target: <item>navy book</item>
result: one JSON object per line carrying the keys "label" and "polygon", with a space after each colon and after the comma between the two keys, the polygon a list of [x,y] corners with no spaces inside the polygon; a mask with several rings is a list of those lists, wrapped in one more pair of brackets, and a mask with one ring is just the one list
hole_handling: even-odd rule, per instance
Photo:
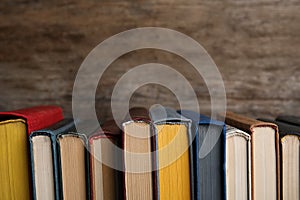
{"label": "navy book", "polygon": [[182,110],[183,111],[178,111],[180,114],[192,120],[192,136],[194,139],[193,143],[194,167],[194,180],[196,189],[195,190],[195,199],[200,200],[212,199],[217,200],[226,200],[226,127],[224,123],[216,120],[211,120],[210,118],[192,111]]}

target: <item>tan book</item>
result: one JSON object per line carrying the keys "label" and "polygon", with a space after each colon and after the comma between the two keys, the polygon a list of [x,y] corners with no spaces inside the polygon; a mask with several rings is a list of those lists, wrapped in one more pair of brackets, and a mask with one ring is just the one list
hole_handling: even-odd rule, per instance
{"label": "tan book", "polygon": [[67,133],[58,135],[57,140],[59,151],[58,149],[59,155],[59,162],[61,173],[61,188],[62,186],[61,198],[67,200],[72,199],[84,200],[88,198],[87,183],[87,178],[86,174],[87,170],[86,163],[86,151],[85,146],[86,140],[85,136],[77,133]]}
{"label": "tan book", "polygon": [[272,200],[280,200],[280,175],[279,142],[279,137],[277,125],[271,123],[263,122],[253,119],[248,118],[231,112],[227,112],[226,117],[226,123],[237,128],[242,130],[250,134],[251,138],[251,154],[252,152],[251,161],[252,165],[251,176],[251,180],[252,184],[251,189],[251,193],[252,199],[257,200],[265,199]]}
{"label": "tan book", "polygon": [[132,119],[127,121],[123,123],[123,136],[124,162],[125,171],[124,174],[124,187],[125,199],[130,200],[140,199],[147,200],[153,200],[153,190],[152,169],[151,146],[151,125],[148,112],[145,108],[134,108],[130,110],[130,115]]}

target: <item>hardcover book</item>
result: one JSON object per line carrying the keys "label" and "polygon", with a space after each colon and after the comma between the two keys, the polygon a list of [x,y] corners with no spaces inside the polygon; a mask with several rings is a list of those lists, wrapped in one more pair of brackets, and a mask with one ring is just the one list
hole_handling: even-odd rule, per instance
{"label": "hardcover book", "polygon": [[251,184],[252,182],[251,191],[251,195],[252,199],[257,200],[263,199],[274,200],[280,200],[280,168],[279,145],[279,140],[278,129],[276,124],[264,122],[253,119],[248,118],[231,112],[227,112],[226,117],[226,123],[237,128],[242,130],[250,134],[251,138],[251,154],[252,152],[251,161],[252,165],[251,176]]}
{"label": "hardcover book", "polygon": [[226,189],[227,187],[226,194],[228,200],[251,200],[251,139],[250,135],[243,131],[234,127],[227,125],[226,128]]}
{"label": "hardcover book", "polygon": [[124,180],[124,198],[132,200],[135,199],[152,200],[154,191],[153,185],[152,168],[152,160],[151,153],[152,147],[151,126],[151,122],[148,111],[143,108],[132,108],[129,112],[131,119],[127,119],[123,124],[123,128],[122,145],[124,152]]}
{"label": "hardcover book", "polygon": [[[121,194],[123,188],[121,182],[122,184],[122,179],[121,172],[113,168],[115,166],[122,166],[122,156],[116,148],[121,146],[121,131],[113,120],[109,120],[102,125],[100,130],[96,131],[93,135],[89,137],[90,159],[90,171],[91,193],[91,199],[96,200],[115,200],[124,198]],[[106,161],[103,164],[102,161]]]}
{"label": "hardcover book", "polygon": [[287,123],[295,126],[300,126],[300,117],[288,115],[279,115],[276,119],[276,121],[281,122]]}
{"label": "hardcover book", "polygon": [[192,111],[183,110],[179,111],[182,115],[192,120],[193,122],[192,131],[192,135],[194,138],[193,144],[194,166],[194,179],[196,188],[195,191],[195,199],[201,200],[209,199],[213,199],[217,200],[226,199],[226,179],[225,174],[226,162],[226,134],[225,136],[226,130],[225,124],[219,121],[212,120],[205,116]]}
{"label": "hardcover book", "polygon": [[56,140],[57,144],[58,158],[58,167],[60,175],[60,199],[78,199],[82,200],[89,199],[89,163],[87,147],[87,142],[86,135],[81,133],[73,132],[67,132],[58,134]]}
{"label": "hardcover book", "polygon": [[55,106],[39,106],[30,108],[0,113],[0,186],[0,199],[31,199],[32,196],[31,191],[31,177],[30,172],[28,135],[33,131],[41,129],[51,125],[63,119],[62,108]]}
{"label": "hardcover book", "polygon": [[[296,199],[300,199],[300,187],[299,189],[300,181],[300,127],[295,125],[299,119],[293,121],[291,116],[287,119],[281,117],[281,121],[277,121],[266,119],[260,119],[263,121],[269,122],[277,124],[279,128],[280,140],[280,147],[281,169],[281,180],[282,198],[283,200]],[[282,121],[289,121],[293,123],[286,123]]]}
{"label": "hardcover book", "polygon": [[186,118],[179,114],[174,110],[157,106],[151,108],[150,112],[153,123],[154,135],[154,148],[155,154],[153,163],[156,170],[154,171],[155,177],[155,196],[154,198],[163,200],[164,199],[184,200],[193,199],[194,195],[194,185],[193,162],[193,153],[191,143],[192,143],[191,128],[191,120]]}
{"label": "hardcover book", "polygon": [[57,142],[56,144],[57,135],[62,133],[66,133],[71,131],[75,132],[75,125],[73,119],[65,119],[48,128],[32,132],[29,138],[30,144],[31,165],[33,186],[33,199],[39,199],[44,200],[49,199],[54,199],[59,200],[60,198],[59,174],[57,152]]}

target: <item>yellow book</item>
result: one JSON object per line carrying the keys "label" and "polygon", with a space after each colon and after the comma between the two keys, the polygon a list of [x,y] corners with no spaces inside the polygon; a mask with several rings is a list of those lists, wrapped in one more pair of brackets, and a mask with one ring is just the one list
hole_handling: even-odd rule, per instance
{"label": "yellow book", "polygon": [[25,120],[21,119],[14,119],[10,120],[0,121],[0,199],[6,200],[11,199],[20,199],[25,200],[30,199],[30,191],[29,180],[30,176],[29,171],[29,160],[27,136],[27,130]]}
{"label": "yellow book", "polygon": [[159,106],[153,106],[150,110],[151,119],[154,125],[154,147],[156,151],[154,160],[155,172],[155,194],[157,199],[184,200],[188,200],[194,198],[192,162],[191,135],[191,120],[187,119],[180,115],[174,110]]}
{"label": "yellow book", "polygon": [[11,111],[4,112],[0,112],[0,200],[17,200],[21,199],[24,200],[31,199],[32,195],[31,190],[31,172],[29,155],[29,145],[28,134],[32,132],[49,126],[63,119],[62,108],[55,106],[38,106],[34,107]]}
{"label": "yellow book", "polygon": [[[158,151],[159,149],[158,158],[159,168],[161,168],[159,171],[159,195],[160,199],[185,200],[191,199],[190,170],[188,140],[187,128],[186,125],[180,124],[165,124],[163,125],[158,125],[158,130],[159,128],[157,143],[158,141]],[[171,160],[175,157],[175,161]],[[171,143],[174,142],[174,145]]]}

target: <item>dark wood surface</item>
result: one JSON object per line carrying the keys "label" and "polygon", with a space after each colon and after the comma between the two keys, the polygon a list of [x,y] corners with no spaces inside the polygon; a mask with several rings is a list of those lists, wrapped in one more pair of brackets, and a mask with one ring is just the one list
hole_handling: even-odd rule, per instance
{"label": "dark wood surface", "polygon": [[[281,113],[300,115],[300,0],[212,0],[198,1],[194,0],[136,1],[103,0],[67,1],[33,1],[1,0],[0,5],[0,110],[7,110],[42,104],[58,104],[64,108],[66,115],[71,115],[72,92],[73,84],[78,68],[87,54],[98,44],[110,36],[132,28],[147,26],[156,26],[174,29],[190,36],[203,45],[218,66],[224,80],[227,94],[227,106],[229,110],[255,117],[274,117]],[[114,62],[101,80],[96,97],[96,108],[101,119],[106,119],[111,116],[110,105],[110,97],[114,86],[118,79],[129,69],[140,64],[152,62],[163,63],[173,67],[186,76],[194,88],[200,101],[201,110],[205,113],[209,112],[210,102],[208,92],[204,83],[195,73],[187,62],[175,55],[157,50],[143,50],[127,54]],[[178,107],[178,103],[173,94],[165,88],[155,85],[149,85],[139,88],[131,99],[131,105],[144,106],[148,107],[155,103],[162,103],[167,106]]]}

